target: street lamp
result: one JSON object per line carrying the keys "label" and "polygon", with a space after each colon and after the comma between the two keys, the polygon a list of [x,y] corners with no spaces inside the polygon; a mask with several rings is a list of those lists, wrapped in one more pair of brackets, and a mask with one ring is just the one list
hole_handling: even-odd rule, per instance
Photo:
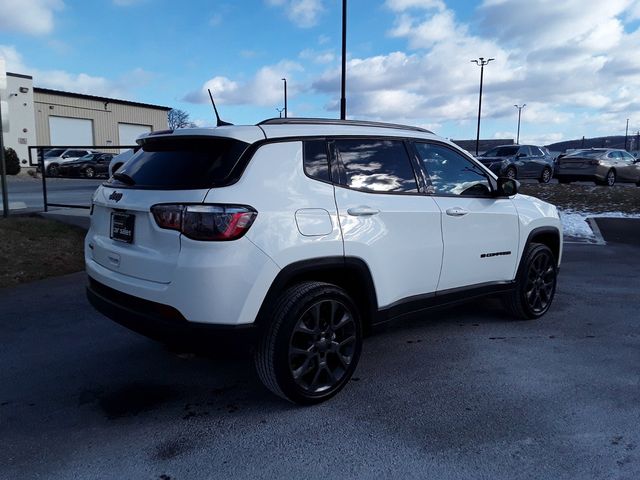
{"label": "street lamp", "polygon": [[279,114],[279,118],[282,118],[282,114],[285,109],[283,108],[281,109],[276,107],[276,111],[277,110]]}
{"label": "street lamp", "polygon": [[518,109],[518,118],[517,133],[517,137],[516,144],[519,144],[520,124],[521,122],[521,112],[524,107],[526,107],[526,104],[524,104],[520,106],[516,104],[517,105],[513,105]]}
{"label": "street lamp", "polygon": [[480,122],[481,116],[482,91],[483,87],[483,74],[484,66],[488,64],[489,62],[494,60],[494,58],[490,58],[485,60],[484,57],[479,57],[479,59],[470,61],[481,67],[480,83],[479,96],[479,102],[478,115],[477,128],[476,151],[476,155],[478,155],[479,151]]}
{"label": "street lamp", "polygon": [[284,118],[287,118],[288,116],[287,103],[287,82],[286,78],[282,78],[282,79],[284,83]]}

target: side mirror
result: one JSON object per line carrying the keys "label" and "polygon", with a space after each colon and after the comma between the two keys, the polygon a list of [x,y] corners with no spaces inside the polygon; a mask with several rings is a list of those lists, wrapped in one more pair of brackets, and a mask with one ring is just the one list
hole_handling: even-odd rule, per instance
{"label": "side mirror", "polygon": [[518,193],[520,182],[516,180],[505,177],[498,177],[497,183],[496,196],[501,197],[510,197]]}
{"label": "side mirror", "polygon": [[62,158],[65,159],[69,158],[69,155],[62,155]]}

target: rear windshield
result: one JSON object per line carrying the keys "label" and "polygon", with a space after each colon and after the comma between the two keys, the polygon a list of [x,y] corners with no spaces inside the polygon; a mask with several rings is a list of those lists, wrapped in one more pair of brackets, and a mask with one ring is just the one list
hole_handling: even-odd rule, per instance
{"label": "rear windshield", "polygon": [[507,147],[497,147],[492,149],[481,155],[485,157],[504,157],[508,156],[517,155],[519,147],[517,146],[513,147],[509,146]]}
{"label": "rear windshield", "polygon": [[126,183],[112,177],[108,182],[109,184],[128,185],[132,187],[167,189],[195,189],[226,185],[230,183],[230,177],[234,167],[249,144],[234,139],[218,138],[181,138],[148,140],[131,158],[118,173],[121,177],[126,176]]}
{"label": "rear windshield", "polygon": [[575,151],[570,153],[565,156],[568,157],[575,156],[578,157],[597,157],[602,155],[604,151],[590,150],[578,150],[580,151]]}

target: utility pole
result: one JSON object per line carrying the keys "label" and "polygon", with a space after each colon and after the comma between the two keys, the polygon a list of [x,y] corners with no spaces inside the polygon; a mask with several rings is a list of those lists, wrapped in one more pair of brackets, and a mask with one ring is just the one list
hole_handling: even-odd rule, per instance
{"label": "utility pole", "polygon": [[627,119],[626,122],[625,139],[625,151],[627,151],[628,132],[629,126],[629,119]]}
{"label": "utility pole", "polygon": [[520,106],[516,104],[517,105],[513,105],[518,109],[518,116],[517,133],[517,137],[516,144],[519,144],[520,124],[521,122],[521,113],[522,109],[527,105],[525,104],[524,104]]}
{"label": "utility pole", "polygon": [[485,60],[484,57],[479,57],[479,59],[470,61],[481,67],[480,83],[479,96],[479,103],[478,112],[477,127],[476,150],[476,156],[478,155],[479,151],[480,123],[481,115],[482,94],[483,86],[483,74],[484,66],[488,64],[489,62],[494,60],[494,58],[490,58]]}
{"label": "utility pole", "polygon": [[340,116],[341,121],[346,119],[346,52],[347,10],[347,0],[343,0],[342,3],[342,61],[341,84]]}
{"label": "utility pole", "polygon": [[9,207],[7,187],[6,171],[6,167],[4,151],[3,134],[2,114],[1,101],[0,104],[0,175],[2,192],[3,210],[3,217],[7,218],[9,214]]}
{"label": "utility pole", "polygon": [[6,171],[6,167],[4,151],[3,134],[4,128],[2,118],[2,103],[3,94],[7,86],[6,77],[5,62],[3,57],[0,57],[0,182],[2,190],[3,212],[3,217],[8,217],[9,211],[8,194],[7,190]]}
{"label": "utility pole", "polygon": [[282,79],[284,83],[284,118],[288,118],[287,99],[287,80],[286,78],[282,78]]}

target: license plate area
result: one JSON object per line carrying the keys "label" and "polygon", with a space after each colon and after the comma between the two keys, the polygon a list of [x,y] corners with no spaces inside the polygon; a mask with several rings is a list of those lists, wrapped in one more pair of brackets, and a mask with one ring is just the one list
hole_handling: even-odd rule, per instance
{"label": "license plate area", "polygon": [[111,212],[111,219],[110,238],[119,241],[132,244],[134,237],[135,215],[129,213],[113,211],[115,212]]}

